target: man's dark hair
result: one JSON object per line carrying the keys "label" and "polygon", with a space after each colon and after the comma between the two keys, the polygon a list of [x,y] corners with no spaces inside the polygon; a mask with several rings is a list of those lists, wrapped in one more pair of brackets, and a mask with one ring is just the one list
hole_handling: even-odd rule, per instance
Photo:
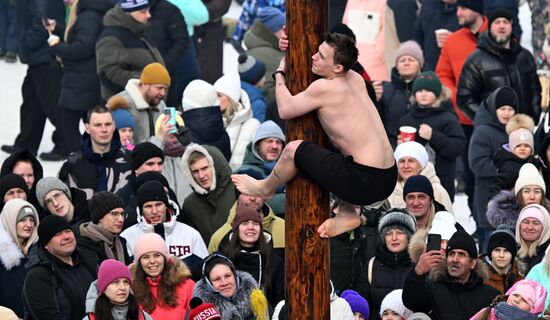
{"label": "man's dark hair", "polygon": [[356,62],[358,57],[358,50],[355,45],[355,41],[353,39],[346,35],[338,33],[325,33],[324,40],[326,43],[334,49],[334,55],[333,59],[335,64],[341,64],[345,71],[349,71]]}
{"label": "man's dark hair", "polygon": [[86,117],[86,121],[85,123],[89,124],[91,116],[94,113],[102,114],[104,113],[108,113],[112,115],[112,113],[110,109],[105,106],[99,105],[96,106],[92,108],[93,109],[88,110]]}

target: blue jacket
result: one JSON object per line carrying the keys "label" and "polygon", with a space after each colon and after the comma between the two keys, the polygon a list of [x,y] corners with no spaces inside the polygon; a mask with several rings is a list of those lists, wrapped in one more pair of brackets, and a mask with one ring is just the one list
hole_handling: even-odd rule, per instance
{"label": "blue jacket", "polygon": [[248,94],[251,106],[253,113],[253,117],[261,122],[265,122],[266,106],[263,90],[254,86],[244,81],[241,81],[241,88]]}

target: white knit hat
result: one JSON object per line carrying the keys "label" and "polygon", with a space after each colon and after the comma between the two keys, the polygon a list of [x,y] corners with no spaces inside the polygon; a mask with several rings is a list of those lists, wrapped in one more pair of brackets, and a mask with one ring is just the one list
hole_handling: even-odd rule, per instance
{"label": "white knit hat", "polygon": [[446,211],[440,211],[436,213],[432,222],[432,226],[428,234],[437,234],[441,235],[441,240],[449,240],[452,236],[457,230],[455,226],[456,222],[454,216],[450,213]]}
{"label": "white knit hat", "polygon": [[397,289],[399,290],[394,290],[385,296],[381,304],[380,309],[380,317],[382,317],[385,310],[391,310],[395,312],[401,316],[405,319],[407,319],[414,313],[403,305],[402,296],[403,289]]}
{"label": "white knit hat", "polygon": [[521,168],[519,172],[518,177],[515,183],[514,190],[516,194],[519,193],[522,188],[529,185],[534,185],[539,187],[543,190],[543,194],[547,193],[546,192],[546,186],[544,180],[538,171],[538,170],[534,165],[530,163],[525,163]]}
{"label": "white knit hat", "polygon": [[239,102],[241,97],[241,88],[240,77],[238,73],[228,73],[219,78],[214,84],[214,87],[217,92],[225,95],[231,98],[234,102]]}
{"label": "white knit hat", "polygon": [[394,157],[397,163],[402,157],[412,157],[416,159],[420,164],[422,168],[425,168],[429,160],[428,154],[424,146],[417,142],[413,141],[410,141],[399,144],[396,148],[394,152]]}
{"label": "white knit hat", "polygon": [[183,93],[182,104],[184,111],[186,111],[203,107],[220,106],[219,100],[217,96],[216,89],[209,83],[203,80],[198,79],[190,82],[185,89]]}

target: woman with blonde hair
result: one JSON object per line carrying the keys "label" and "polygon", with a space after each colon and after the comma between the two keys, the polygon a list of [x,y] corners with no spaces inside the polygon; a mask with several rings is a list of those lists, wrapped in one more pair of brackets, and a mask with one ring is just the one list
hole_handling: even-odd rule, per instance
{"label": "woman with blonde hair", "polygon": [[530,204],[522,209],[517,220],[515,235],[516,240],[519,245],[519,249],[517,253],[517,257],[520,263],[519,266],[521,275],[527,275],[532,268],[537,264],[541,262],[550,243],[550,214],[543,206],[536,204]]}

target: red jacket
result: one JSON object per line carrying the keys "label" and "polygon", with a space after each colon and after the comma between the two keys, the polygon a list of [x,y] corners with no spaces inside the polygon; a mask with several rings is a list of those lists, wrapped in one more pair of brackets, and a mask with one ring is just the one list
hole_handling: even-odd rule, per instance
{"label": "red jacket", "polygon": [[[193,295],[194,286],[195,284],[193,280],[188,279],[179,283],[175,292],[177,296],[177,304],[175,308],[171,308],[167,306],[157,304],[153,312],[148,312],[154,320],[171,319],[184,319],[185,316],[189,308],[189,303]],[[158,298],[158,289],[159,281],[154,281],[149,277],[147,277],[149,288],[153,297]],[[160,277],[157,277],[157,280],[160,280]]]}
{"label": "red jacket", "polygon": [[473,126],[473,122],[456,106],[456,93],[461,71],[467,58],[477,47],[477,35],[488,28],[488,20],[483,16],[483,24],[477,34],[473,34],[466,26],[454,32],[444,42],[435,71],[443,84],[452,91],[451,100],[455,111],[459,118],[460,124]]}

